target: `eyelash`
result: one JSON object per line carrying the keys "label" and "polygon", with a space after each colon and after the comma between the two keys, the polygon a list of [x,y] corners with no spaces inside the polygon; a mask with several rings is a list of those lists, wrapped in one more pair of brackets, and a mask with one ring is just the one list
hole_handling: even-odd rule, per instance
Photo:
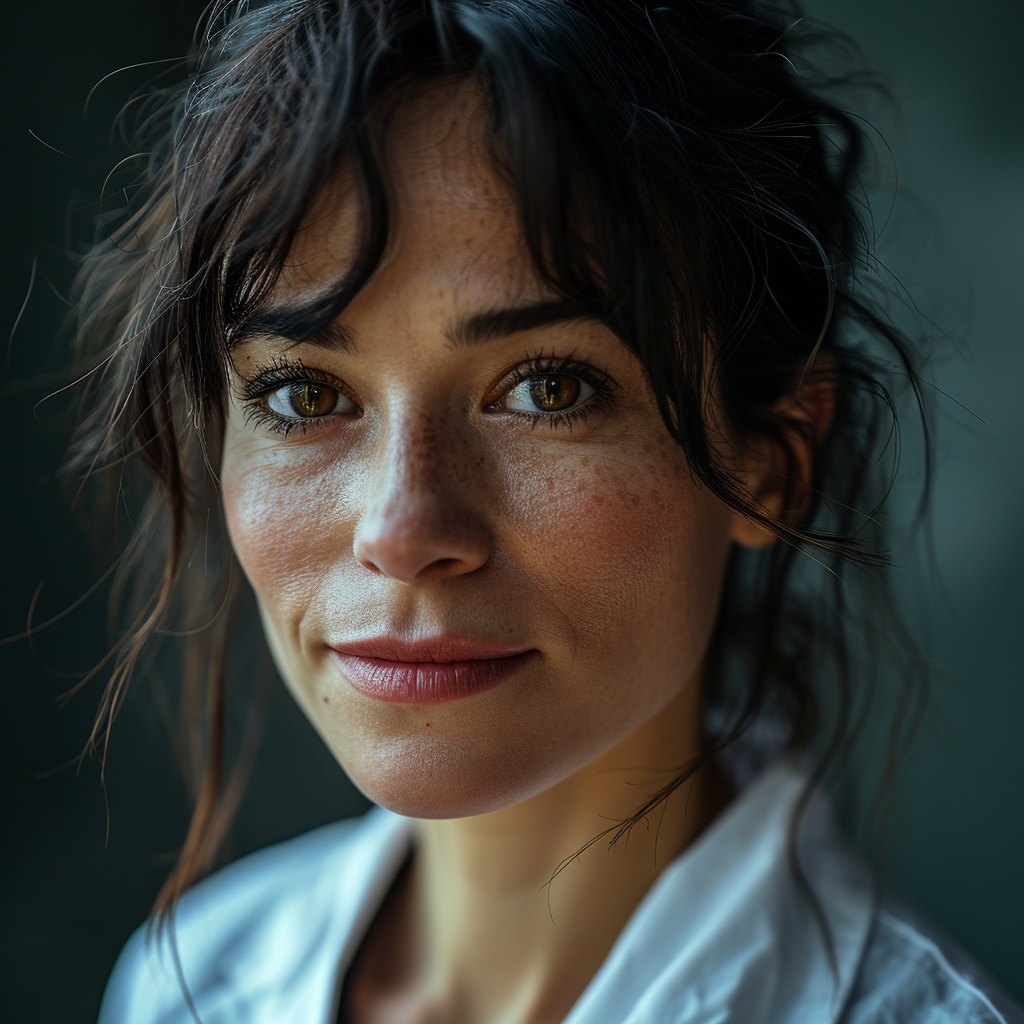
{"label": "eyelash", "polygon": [[[307,366],[300,360],[278,358],[266,366],[257,366],[252,376],[243,380],[239,395],[245,407],[246,424],[288,436],[296,427],[304,433],[321,425],[335,414],[320,417],[286,418],[274,412],[267,404],[268,396],[283,386],[307,383],[324,384],[355,400],[333,375]],[[612,381],[593,367],[572,357],[558,357],[539,354],[529,358],[514,368],[496,387],[501,395],[485,408],[496,411],[508,393],[520,383],[548,374],[571,376],[583,381],[593,389],[594,394],[580,406],[554,413],[514,411],[510,414],[527,421],[532,430],[540,424],[553,428],[564,427],[571,430],[574,424],[610,404],[614,390]]]}

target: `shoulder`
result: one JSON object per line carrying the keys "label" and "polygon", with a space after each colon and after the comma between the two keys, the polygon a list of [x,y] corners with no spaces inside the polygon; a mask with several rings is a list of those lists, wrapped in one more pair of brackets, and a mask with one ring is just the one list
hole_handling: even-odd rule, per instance
{"label": "shoulder", "polygon": [[1024,1015],[968,957],[933,927],[923,922],[894,899],[884,898],[879,906],[842,1024],[1024,1024]]}
{"label": "shoulder", "polygon": [[[133,934],[120,955],[105,991],[99,1024],[174,1024],[193,1021],[190,998],[204,1021],[263,1020],[258,1003],[279,997],[280,993],[329,990],[333,966],[331,949],[343,943],[345,930],[355,918],[387,861],[404,855],[402,819],[377,809],[361,817],[328,825],[242,858],[196,885],[182,897],[171,926],[151,933],[144,924]],[[292,1019],[278,1007],[279,1019]]]}

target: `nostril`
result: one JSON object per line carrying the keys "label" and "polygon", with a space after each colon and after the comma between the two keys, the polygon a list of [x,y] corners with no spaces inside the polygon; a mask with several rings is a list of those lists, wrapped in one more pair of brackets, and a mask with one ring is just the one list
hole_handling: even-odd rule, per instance
{"label": "nostril", "polygon": [[366,558],[358,557],[357,555],[357,559],[362,566],[375,574],[384,575],[383,570],[378,567],[374,562]]}

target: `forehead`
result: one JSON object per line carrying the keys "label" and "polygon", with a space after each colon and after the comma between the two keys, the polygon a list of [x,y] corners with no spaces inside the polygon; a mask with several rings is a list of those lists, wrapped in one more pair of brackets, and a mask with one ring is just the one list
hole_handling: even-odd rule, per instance
{"label": "forehead", "polygon": [[[470,79],[419,84],[381,98],[378,117],[382,129],[381,166],[388,202],[389,242],[377,274],[418,265],[420,275],[437,276],[509,295],[534,290],[536,273],[523,240],[517,199],[496,172],[487,140],[488,103],[483,89]],[[353,172],[346,163],[317,195],[293,245],[275,293],[294,299],[311,297],[339,279],[359,251],[365,217]]]}

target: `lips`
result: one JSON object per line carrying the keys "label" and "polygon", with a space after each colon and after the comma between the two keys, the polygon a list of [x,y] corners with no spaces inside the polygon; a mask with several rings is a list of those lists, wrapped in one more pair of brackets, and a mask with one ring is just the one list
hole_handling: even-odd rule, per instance
{"label": "lips", "polygon": [[432,704],[454,700],[480,693],[497,686],[538,653],[534,649],[499,645],[454,636],[438,636],[414,642],[382,637],[339,644],[332,647],[333,656],[355,689],[372,698],[391,703]]}

